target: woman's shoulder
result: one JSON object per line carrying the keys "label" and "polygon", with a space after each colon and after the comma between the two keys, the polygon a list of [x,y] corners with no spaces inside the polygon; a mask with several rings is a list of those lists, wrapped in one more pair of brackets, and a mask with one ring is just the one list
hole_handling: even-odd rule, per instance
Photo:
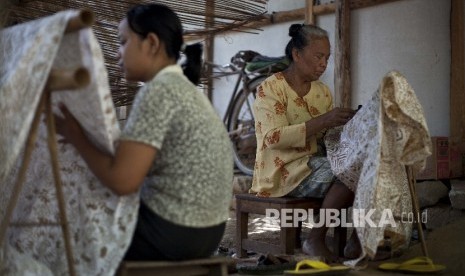
{"label": "woman's shoulder", "polygon": [[258,88],[257,100],[274,99],[274,100],[285,101],[286,96],[287,92],[288,86],[285,80],[282,72],[278,72],[271,75],[262,82]]}
{"label": "woman's shoulder", "polygon": [[316,86],[321,88],[324,89],[329,89],[328,85],[324,83],[324,82],[320,80],[315,80],[317,81],[313,81],[312,84],[312,85],[316,85]]}
{"label": "woman's shoulder", "polygon": [[260,85],[267,89],[265,90],[280,90],[281,87],[285,85],[285,81],[284,76],[282,72],[278,72],[276,73],[275,73],[266,78]]}
{"label": "woman's shoulder", "polygon": [[330,93],[330,91],[329,86],[322,81],[321,80],[317,80],[313,82],[312,83],[312,87],[313,85],[316,89],[324,91],[326,93]]}
{"label": "woman's shoulder", "polygon": [[167,72],[160,76],[153,79],[147,83],[146,82],[147,89],[159,92],[163,91],[165,96],[172,95],[182,94],[186,91],[193,90],[191,91],[196,91],[196,87],[182,74],[175,72]]}
{"label": "woman's shoulder", "polygon": [[281,82],[285,80],[283,72],[277,72],[275,73],[274,73],[265,79],[264,82]]}

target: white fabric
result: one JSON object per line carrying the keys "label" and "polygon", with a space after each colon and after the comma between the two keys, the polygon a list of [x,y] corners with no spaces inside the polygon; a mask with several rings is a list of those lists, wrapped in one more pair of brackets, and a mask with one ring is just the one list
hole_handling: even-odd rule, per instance
{"label": "white fabric", "polygon": [[[353,210],[365,210],[376,209],[371,219],[377,227],[364,226],[356,228],[358,236],[361,242],[363,253],[358,259],[346,263],[354,266],[367,256],[373,258],[379,245],[385,235],[389,236],[394,250],[408,246],[412,229],[411,223],[401,223],[402,216],[412,212],[411,196],[409,191],[405,166],[412,166],[416,172],[425,165],[425,160],[431,153],[431,140],[421,106],[412,89],[405,78],[399,72],[391,71],[384,77],[378,90],[373,96],[343,128],[330,130],[325,138],[329,159],[335,175],[351,189],[355,192]],[[382,218],[382,211],[390,209],[397,225],[393,227],[387,223],[380,223]]]}
{"label": "white fabric", "polygon": [[[54,110],[58,101],[65,104],[79,121],[92,141],[102,150],[112,154],[114,150],[113,144],[120,134],[110,92],[101,49],[91,30],[87,29],[64,35],[64,29],[68,20],[76,11],[66,11],[55,15],[5,29],[0,32],[0,119],[0,155],[2,159],[0,166],[0,219],[5,218],[5,212],[22,160],[22,154],[35,110],[51,68],[62,69],[84,66],[89,70],[92,78],[90,85],[81,90],[53,92]],[[110,275],[114,274],[131,240],[137,218],[139,203],[138,193],[120,198],[100,184],[73,147],[67,144],[59,144],[58,148],[59,164],[76,270],[78,275]],[[19,227],[10,226],[0,256],[0,275],[25,275],[35,267],[41,267],[44,274],[48,269],[55,275],[66,275],[68,271],[63,237],[60,226]],[[11,222],[42,223],[59,221],[58,209],[48,150],[46,129],[42,118],[35,147],[22,191]]]}

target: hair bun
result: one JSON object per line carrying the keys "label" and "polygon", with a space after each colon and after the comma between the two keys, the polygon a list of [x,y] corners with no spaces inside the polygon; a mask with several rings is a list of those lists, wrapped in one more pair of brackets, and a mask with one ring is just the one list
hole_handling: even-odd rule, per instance
{"label": "hair bun", "polygon": [[302,29],[303,25],[301,24],[292,24],[289,29],[289,35],[290,37],[294,37],[298,35],[299,31]]}

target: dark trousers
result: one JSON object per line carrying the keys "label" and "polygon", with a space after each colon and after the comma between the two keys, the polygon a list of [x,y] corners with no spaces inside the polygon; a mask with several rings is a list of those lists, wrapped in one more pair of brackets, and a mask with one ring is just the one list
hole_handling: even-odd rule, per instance
{"label": "dark trousers", "polygon": [[124,258],[126,260],[138,260],[142,261],[155,260],[173,260],[171,261],[205,258],[211,256],[217,248],[221,240],[224,233],[226,222],[215,226],[203,228],[196,228],[177,225],[162,218],[149,209],[142,201],[139,210],[138,219],[134,235],[132,241]]}

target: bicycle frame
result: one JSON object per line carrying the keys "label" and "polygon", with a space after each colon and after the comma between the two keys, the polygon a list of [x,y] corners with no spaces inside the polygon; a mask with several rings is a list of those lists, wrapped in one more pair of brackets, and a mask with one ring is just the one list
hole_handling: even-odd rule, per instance
{"label": "bicycle frame", "polygon": [[[249,72],[245,71],[245,66],[227,75],[238,74],[232,94],[229,100],[225,113],[223,117],[223,121],[226,125],[228,123],[228,119],[235,102],[239,95],[239,92],[244,91],[248,94],[250,93],[248,85],[255,80],[271,74],[271,65],[267,66],[268,67],[258,69],[254,71]],[[242,82],[242,89],[240,89],[240,85]],[[268,69],[265,72],[264,69]]]}
{"label": "bicycle frame", "polygon": [[[249,175],[253,175],[253,163],[255,159],[255,154],[256,144],[254,118],[252,103],[256,97],[251,98],[250,94],[255,92],[259,82],[263,81],[267,77],[272,74],[272,64],[266,66],[253,71],[246,71],[245,66],[238,67],[229,64],[224,66],[220,66],[215,64],[210,63],[209,65],[222,69],[217,76],[220,77],[234,75],[238,75],[234,85],[234,89],[229,100],[223,119],[225,126],[228,131],[234,150],[234,160],[237,168],[245,174]],[[225,72],[223,69],[229,67],[232,72]]]}
{"label": "bicycle frame", "polygon": [[228,124],[228,118],[234,104],[232,103],[234,103],[239,91],[240,91],[239,87],[241,83],[243,84],[242,87],[245,87],[245,84],[244,79],[246,76],[245,68],[242,68],[238,71],[237,71],[239,75],[238,75],[233,92],[231,96],[227,107],[223,118],[223,122],[226,124]]}

